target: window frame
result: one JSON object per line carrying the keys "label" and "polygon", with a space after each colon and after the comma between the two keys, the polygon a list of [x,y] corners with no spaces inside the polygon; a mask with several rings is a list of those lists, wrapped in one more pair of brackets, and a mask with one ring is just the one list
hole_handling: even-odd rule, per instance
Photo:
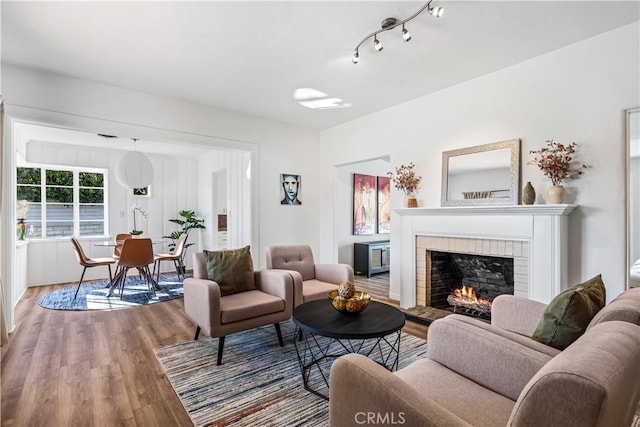
{"label": "window frame", "polygon": [[[26,163],[22,164],[18,163],[15,168],[27,168],[40,169],[40,202],[29,202],[30,205],[40,204],[40,216],[41,232],[39,237],[27,237],[27,240],[42,241],[53,241],[67,239],[72,236],[83,238],[103,238],[109,236],[109,210],[110,206],[108,196],[109,170],[105,168],[71,166],[47,164]],[[72,189],[73,193],[72,212],[72,220],[73,230],[71,236],[47,236],[47,222],[56,222],[51,220],[47,220],[47,205],[52,203],[47,203],[47,188],[55,188],[55,185],[47,185],[46,178],[47,171],[64,171],[72,173]],[[80,235],[80,223],[88,220],[81,220],[80,215],[80,207],[88,203],[80,203],[80,189],[93,188],[102,189],[103,193],[103,200],[102,204],[104,209],[102,223],[103,221],[103,234]],[[102,187],[92,187],[80,186],[80,173],[93,173],[102,174],[103,178]],[[36,184],[19,184],[16,179],[15,196],[16,204],[18,200],[18,187],[23,186],[39,186]]]}

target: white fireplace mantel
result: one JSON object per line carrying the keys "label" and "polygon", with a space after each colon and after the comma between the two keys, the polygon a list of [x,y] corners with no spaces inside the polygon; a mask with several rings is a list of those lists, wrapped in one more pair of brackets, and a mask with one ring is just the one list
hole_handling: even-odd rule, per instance
{"label": "white fireplace mantel", "polygon": [[393,235],[391,281],[392,288],[400,289],[399,297],[401,306],[406,308],[416,306],[416,240],[418,236],[430,236],[469,239],[483,239],[513,241],[522,241],[528,249],[528,278],[529,286],[525,296],[534,300],[547,303],[567,286],[568,272],[568,218],[577,205],[557,205],[474,206],[430,208],[400,208],[393,211],[400,216],[400,232]]}

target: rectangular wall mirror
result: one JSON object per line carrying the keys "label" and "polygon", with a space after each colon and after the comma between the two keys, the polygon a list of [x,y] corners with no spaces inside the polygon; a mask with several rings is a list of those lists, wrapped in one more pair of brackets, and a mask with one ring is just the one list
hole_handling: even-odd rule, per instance
{"label": "rectangular wall mirror", "polygon": [[442,183],[441,206],[488,205],[517,205],[519,200],[520,178],[520,139],[514,139],[469,147],[443,152],[442,169]]}

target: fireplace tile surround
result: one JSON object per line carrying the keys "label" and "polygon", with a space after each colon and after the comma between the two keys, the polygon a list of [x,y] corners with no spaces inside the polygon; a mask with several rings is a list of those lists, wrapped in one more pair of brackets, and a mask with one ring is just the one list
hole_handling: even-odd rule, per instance
{"label": "fireplace tile surround", "polygon": [[393,263],[401,268],[391,268],[391,289],[399,289],[400,304],[404,309],[425,303],[417,295],[425,293],[426,251],[430,250],[498,256],[512,256],[514,260],[514,294],[547,303],[566,287],[568,274],[568,220],[576,205],[519,205],[511,206],[446,207],[440,208],[403,208],[394,210],[400,217],[400,233],[392,236],[394,240],[392,258],[401,261]]}

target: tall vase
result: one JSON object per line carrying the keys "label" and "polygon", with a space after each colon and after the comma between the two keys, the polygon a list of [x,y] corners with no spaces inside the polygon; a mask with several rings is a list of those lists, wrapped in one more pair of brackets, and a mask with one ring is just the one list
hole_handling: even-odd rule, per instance
{"label": "tall vase", "polygon": [[417,200],[413,194],[414,193],[410,193],[405,195],[404,200],[405,207],[410,208],[414,208],[418,206],[417,201]]}
{"label": "tall vase", "polygon": [[536,193],[534,188],[531,183],[532,182],[527,182],[527,183],[523,189],[522,199],[522,203],[525,205],[533,205],[535,201],[536,197]]}
{"label": "tall vase", "polygon": [[564,195],[564,187],[561,185],[554,185],[548,188],[548,197],[549,203],[554,204],[561,204],[563,203]]}
{"label": "tall vase", "polygon": [[25,219],[18,219],[16,230],[17,234],[17,239],[23,241],[21,240],[25,240],[26,232],[26,224],[24,220]]}

